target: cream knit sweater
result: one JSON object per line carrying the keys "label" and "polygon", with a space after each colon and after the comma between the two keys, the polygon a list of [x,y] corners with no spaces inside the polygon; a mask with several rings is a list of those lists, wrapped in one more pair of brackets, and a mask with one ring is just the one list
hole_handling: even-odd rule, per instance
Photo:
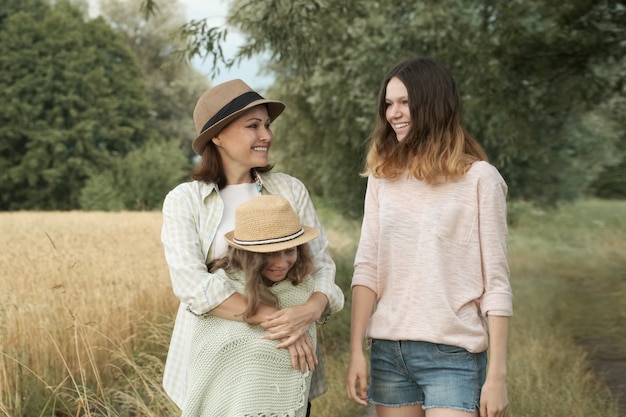
{"label": "cream knit sweater", "polygon": [[512,299],[507,258],[506,184],[496,169],[486,162],[476,162],[464,176],[457,181],[435,186],[411,178],[392,181],[369,177],[365,201],[365,210],[352,285],[364,285],[377,293],[377,304],[368,326],[367,337],[394,340],[412,340],[460,346],[472,352],[486,351],[488,344],[488,331],[485,318],[487,314],[512,316]]}
{"label": "cream knit sweater", "polygon": [[[245,323],[232,321],[206,314],[198,320],[192,334],[192,344],[188,366],[188,391],[182,417],[300,417],[306,414],[311,374],[308,370],[304,373],[292,368],[290,355],[287,349],[276,349],[278,342],[262,339],[264,330],[258,326],[250,327]],[[295,287],[290,281],[280,281],[269,289],[278,299],[280,308],[306,303],[313,291],[314,281],[310,277]],[[240,273],[232,282],[235,289],[242,293],[245,286],[245,277]],[[308,333],[315,347],[316,343],[315,325],[311,325]],[[225,276],[224,270],[220,270],[215,273]]]}

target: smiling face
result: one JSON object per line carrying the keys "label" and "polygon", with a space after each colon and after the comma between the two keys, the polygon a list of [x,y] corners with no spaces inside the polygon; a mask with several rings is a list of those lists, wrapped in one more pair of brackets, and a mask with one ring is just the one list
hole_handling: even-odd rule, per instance
{"label": "smiling face", "polygon": [[273,138],[273,134],[270,128],[270,120],[267,109],[263,104],[252,108],[233,121],[220,131],[213,141],[217,148],[220,155],[227,180],[227,184],[234,184],[251,181],[250,170],[253,168],[266,166],[269,162],[269,149]]}
{"label": "smiling face", "polygon": [[297,260],[298,254],[298,247],[293,247],[280,251],[267,254],[265,260],[265,265],[261,273],[265,278],[273,282],[278,282],[284,279],[291,268]]}
{"label": "smiling face", "polygon": [[408,94],[406,87],[399,78],[393,76],[387,85],[385,97],[386,109],[386,119],[395,132],[398,141],[402,141],[406,136],[412,123],[409,105]]}

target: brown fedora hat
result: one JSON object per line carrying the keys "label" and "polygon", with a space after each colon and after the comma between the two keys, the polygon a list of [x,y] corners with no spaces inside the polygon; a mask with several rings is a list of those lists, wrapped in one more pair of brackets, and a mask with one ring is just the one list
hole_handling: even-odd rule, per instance
{"label": "brown fedora hat", "polygon": [[197,154],[201,155],[207,143],[213,138],[227,125],[245,111],[255,106],[263,104],[267,105],[269,117],[272,122],[286,108],[283,102],[265,99],[240,79],[236,79],[214,86],[200,96],[194,110],[193,117],[196,130],[198,135],[192,143],[192,148]]}
{"label": "brown fedora hat", "polygon": [[304,244],[318,236],[318,231],[314,228],[301,225],[298,215],[292,208],[289,202],[283,197],[279,195],[260,195],[238,206],[235,211],[235,230],[225,233],[225,238],[230,246],[252,252],[267,253],[276,252]]}

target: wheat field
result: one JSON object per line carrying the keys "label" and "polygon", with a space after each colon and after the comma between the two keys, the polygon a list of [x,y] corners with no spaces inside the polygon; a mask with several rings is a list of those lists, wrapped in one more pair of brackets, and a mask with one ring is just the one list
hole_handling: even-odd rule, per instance
{"label": "wheat field", "polygon": [[[95,378],[106,378],[106,366],[112,362],[111,352],[130,340],[140,331],[137,327],[155,322],[155,315],[174,317],[177,301],[172,293],[160,238],[161,213],[155,212],[102,213],[98,212],[14,212],[0,214],[0,346],[3,356],[0,361],[0,403],[7,414],[13,416],[9,410],[19,410],[24,406],[21,402],[34,400],[23,394],[30,391],[33,396],[46,395],[29,386],[28,381],[39,381],[42,386],[48,386],[48,394],[69,384],[72,390]],[[70,381],[81,377],[84,381]]]}
{"label": "wheat field", "polygon": [[[16,417],[44,410],[57,416],[96,415],[124,416],[129,415],[166,416],[178,415],[178,411],[161,389],[162,369],[178,302],[173,294],[160,238],[161,212],[8,212],[0,214],[0,416]],[[339,225],[328,234],[335,253],[354,250],[354,239],[346,237]],[[338,387],[336,395],[344,397]],[[340,387],[339,381],[330,385]]]}

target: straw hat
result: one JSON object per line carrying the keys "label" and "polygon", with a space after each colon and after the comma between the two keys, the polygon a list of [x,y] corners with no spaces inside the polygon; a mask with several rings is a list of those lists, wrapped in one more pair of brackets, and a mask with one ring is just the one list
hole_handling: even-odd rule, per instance
{"label": "straw hat", "polygon": [[235,230],[225,234],[226,241],[233,247],[253,252],[267,253],[280,251],[303,244],[317,237],[318,233],[317,229],[301,225],[298,215],[292,208],[290,204],[284,197],[277,195],[260,195],[238,206],[235,211]]}
{"label": "straw hat", "polygon": [[193,113],[194,123],[198,136],[193,140],[192,147],[197,154],[201,155],[207,143],[213,138],[227,125],[245,111],[255,106],[263,104],[267,105],[269,117],[272,122],[286,108],[283,102],[265,99],[241,80],[235,79],[215,86],[203,93],[197,103]]}

